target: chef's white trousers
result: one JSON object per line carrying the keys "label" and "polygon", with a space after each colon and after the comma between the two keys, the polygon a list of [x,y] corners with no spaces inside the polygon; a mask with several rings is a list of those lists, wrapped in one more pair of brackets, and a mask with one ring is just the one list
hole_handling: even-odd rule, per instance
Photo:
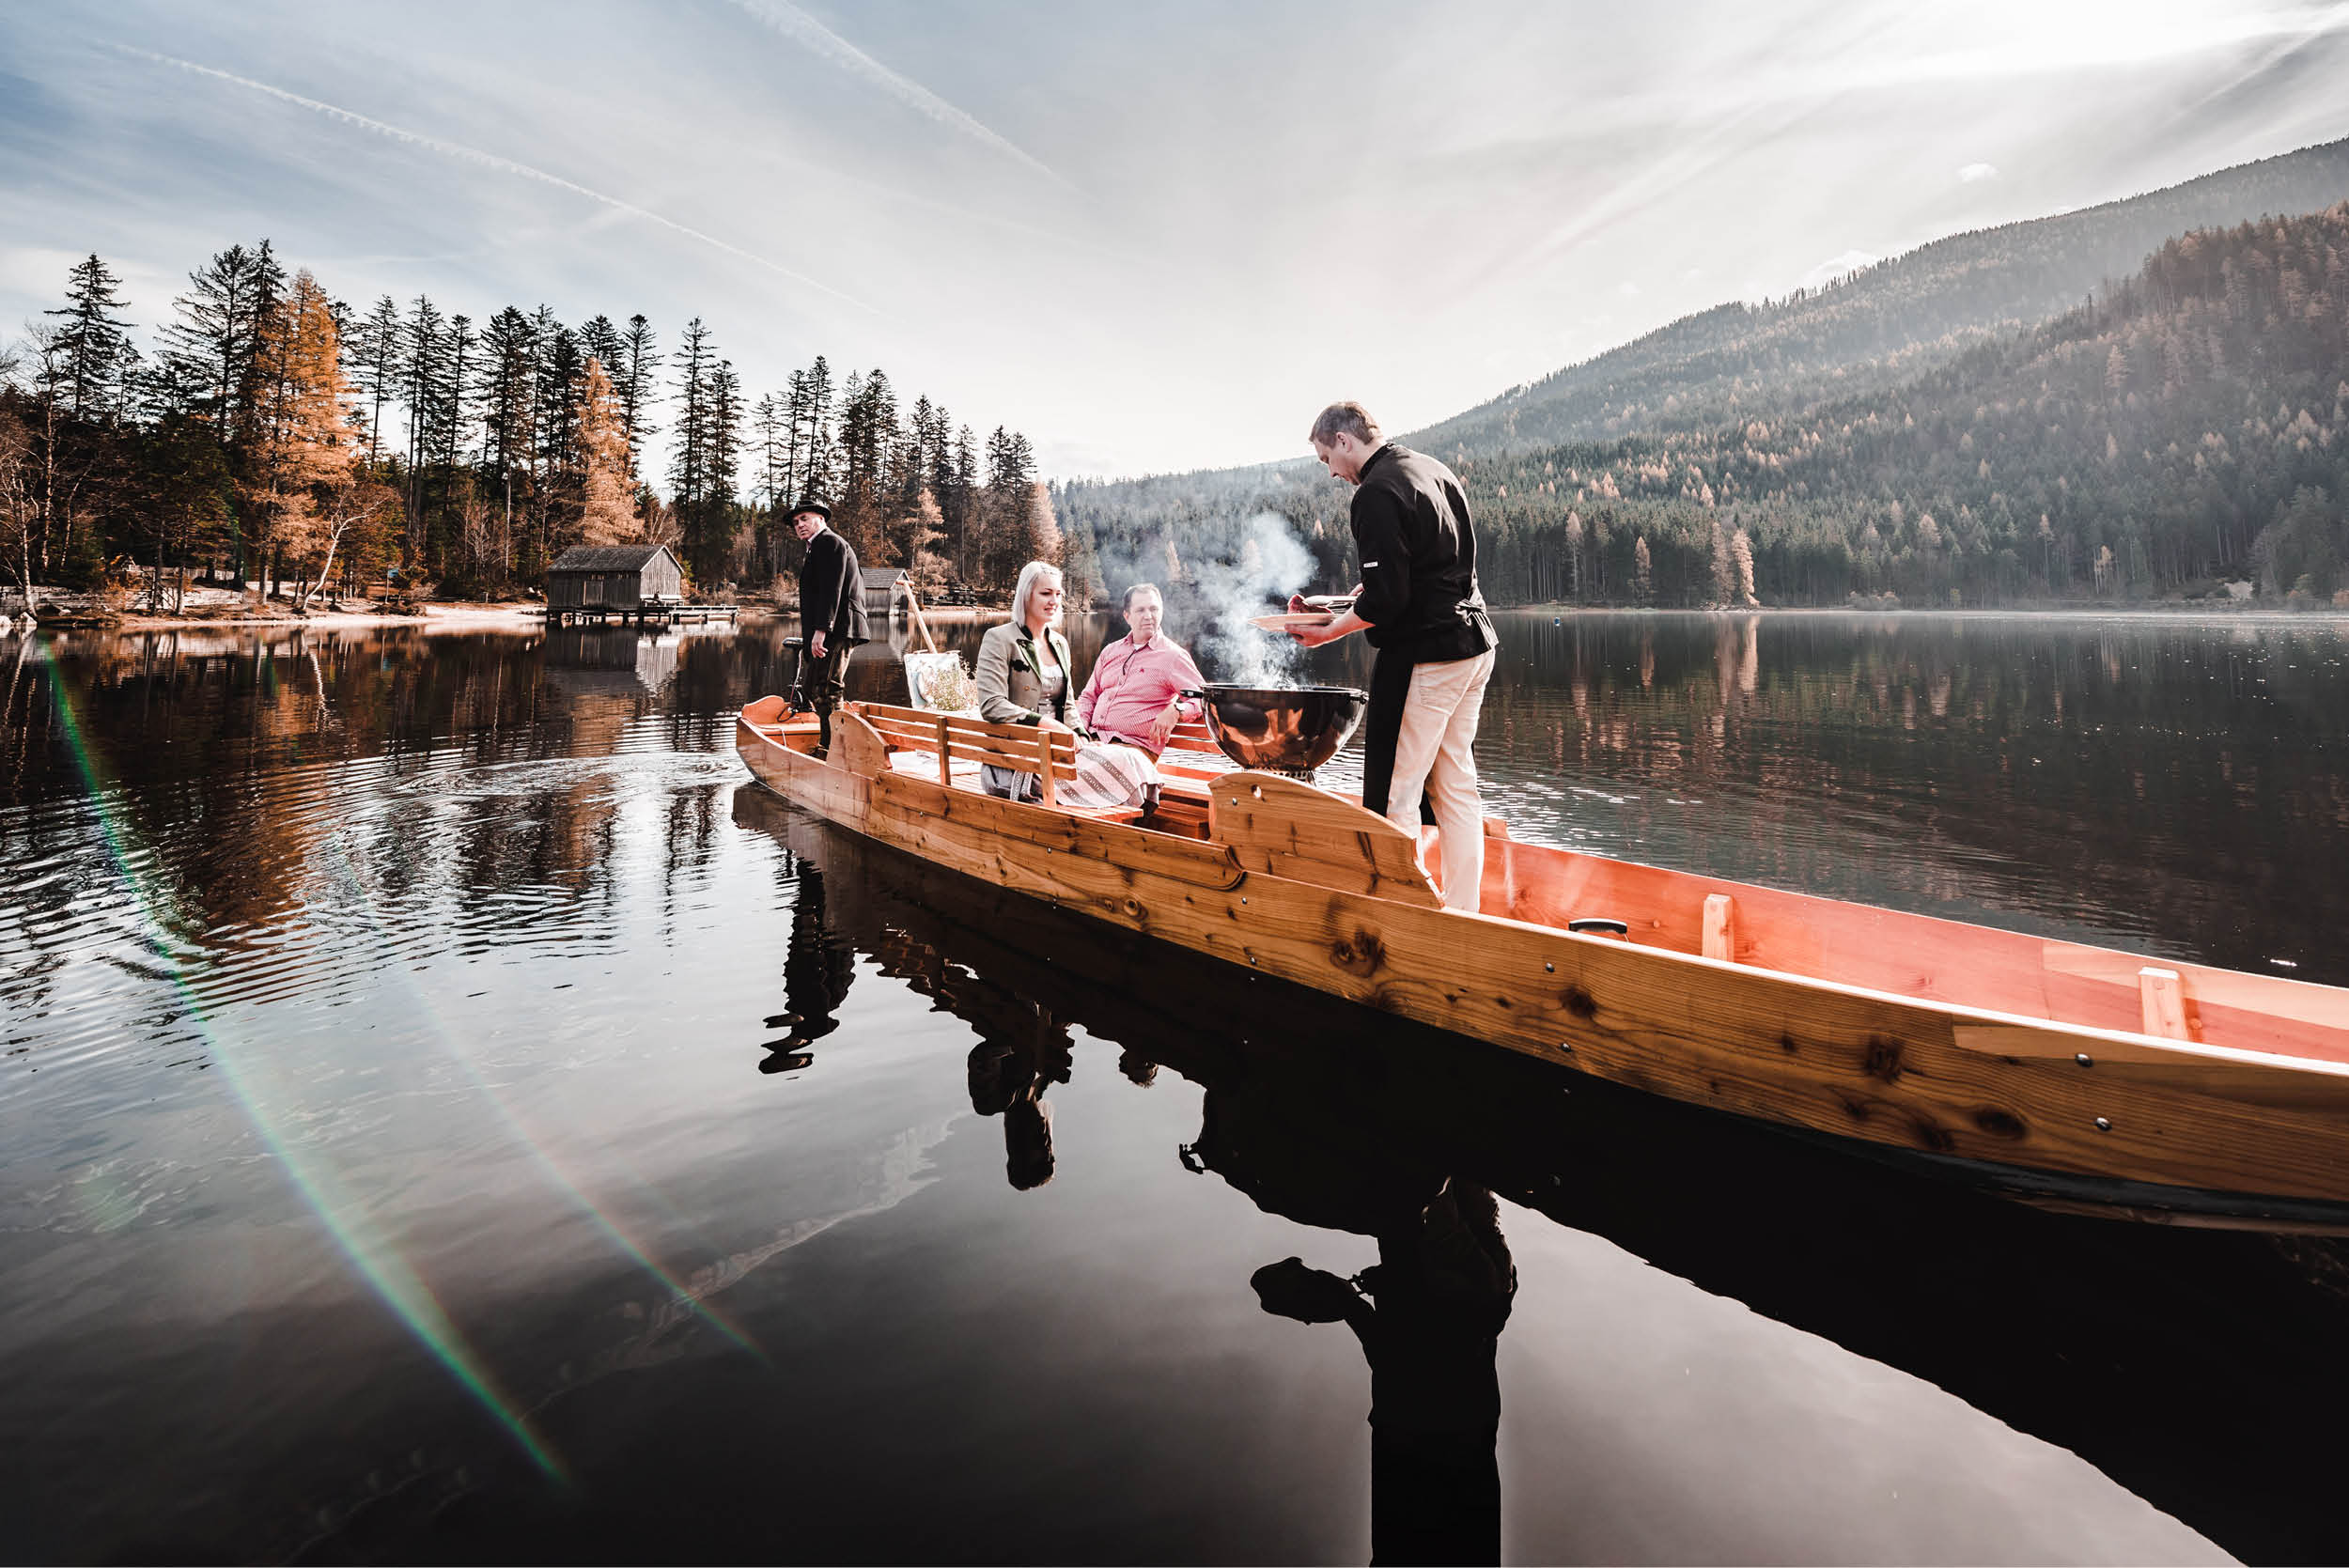
{"label": "chef's white trousers", "polygon": [[1388,819],[1418,840],[1423,792],[1430,799],[1440,835],[1443,902],[1447,908],[1473,912],[1479,908],[1485,855],[1484,828],[1473,748],[1485,692],[1496,661],[1496,650],[1489,649],[1470,659],[1415,665],[1402,717],[1389,797]]}

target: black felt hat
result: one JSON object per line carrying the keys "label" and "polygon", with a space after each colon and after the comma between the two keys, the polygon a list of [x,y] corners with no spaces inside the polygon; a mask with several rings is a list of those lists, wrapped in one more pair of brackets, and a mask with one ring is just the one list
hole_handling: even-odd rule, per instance
{"label": "black felt hat", "polygon": [[827,502],[813,496],[806,496],[794,503],[786,515],[795,519],[800,514],[812,512],[819,515],[829,520],[832,509]]}

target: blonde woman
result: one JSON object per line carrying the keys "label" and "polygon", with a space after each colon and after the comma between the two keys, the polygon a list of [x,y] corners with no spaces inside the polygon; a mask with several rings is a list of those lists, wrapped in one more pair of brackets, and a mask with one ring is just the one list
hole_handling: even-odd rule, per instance
{"label": "blonde woman", "polygon": [[[985,633],[977,659],[975,680],[982,717],[988,722],[1069,730],[1066,719],[1075,688],[1067,643],[1057,627],[1064,595],[1063,573],[1048,563],[1033,560],[1022,568],[1014,592],[1011,619]],[[982,768],[982,783],[988,793],[1010,799],[1034,799],[1041,793],[1035,776],[989,766]]]}
{"label": "blonde woman", "polygon": [[[1062,572],[1047,562],[1032,561],[1022,568],[1016,585],[1010,620],[988,630],[981,642],[975,676],[981,717],[991,722],[1034,725],[1066,732],[1078,685],[1067,644],[1057,626],[1065,592]],[[1087,745],[1078,748],[1076,774],[1066,788],[1055,790],[1057,802],[1083,810],[1144,804],[1154,795],[1161,779],[1146,755],[1129,747]],[[1010,800],[1039,800],[1042,788],[1035,775],[988,765],[982,768],[982,784],[988,793]]]}

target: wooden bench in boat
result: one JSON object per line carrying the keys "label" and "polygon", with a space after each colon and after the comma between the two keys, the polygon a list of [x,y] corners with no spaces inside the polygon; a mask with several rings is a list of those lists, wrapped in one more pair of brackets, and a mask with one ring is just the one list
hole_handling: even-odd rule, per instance
{"label": "wooden bench in boat", "polygon": [[[1063,810],[1080,811],[1058,800],[1058,788],[1075,776],[1078,741],[1070,733],[1034,726],[998,723],[969,716],[879,703],[862,702],[844,706],[866,722],[884,744],[879,766],[896,771],[930,771],[944,787],[977,789],[979,767],[991,766],[1039,778],[1042,804]],[[1161,773],[1174,781],[1212,776],[1179,764],[1161,764]],[[1192,736],[1178,731],[1174,742],[1212,745],[1202,726],[1187,725]],[[1119,815],[1121,808],[1102,808],[1086,814]]]}

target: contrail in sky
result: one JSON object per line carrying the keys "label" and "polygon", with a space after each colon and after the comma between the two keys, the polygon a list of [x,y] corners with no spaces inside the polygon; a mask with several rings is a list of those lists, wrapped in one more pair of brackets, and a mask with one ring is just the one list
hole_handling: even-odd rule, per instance
{"label": "contrail in sky", "polygon": [[875,306],[800,272],[668,217],[513,160],[411,131],[231,72],[114,42],[111,47],[125,54],[256,91],[389,138],[501,172],[543,183],[668,229],[877,315],[881,314]]}
{"label": "contrail in sky", "polygon": [[818,55],[878,86],[934,120],[970,135],[1069,190],[1076,188],[1058,173],[964,111],[873,58],[787,0],[731,0],[735,5],[771,29],[798,42]]}

